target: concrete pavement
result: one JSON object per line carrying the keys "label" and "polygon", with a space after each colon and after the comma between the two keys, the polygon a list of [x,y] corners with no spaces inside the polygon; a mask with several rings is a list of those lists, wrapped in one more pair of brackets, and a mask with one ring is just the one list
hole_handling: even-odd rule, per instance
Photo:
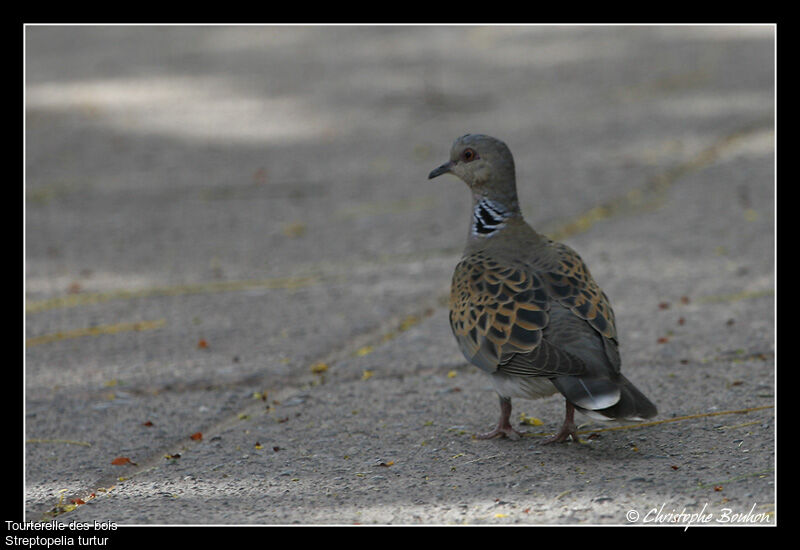
{"label": "concrete pavement", "polygon": [[[25,331],[25,519],[115,522],[121,524],[663,524],[680,511],[711,513],[711,522],[775,523],[775,107],[774,27],[435,27],[33,27],[26,27]],[[465,363],[448,329],[446,296],[469,222],[469,193],[455,178],[425,179],[447,157],[453,139],[469,131],[496,135],[514,152],[522,209],[531,225],[577,249],[611,300],[618,320],[624,373],[658,405],[660,414],[653,425],[602,431],[604,424],[585,424],[582,443],[541,447],[538,435],[559,428],[564,400],[515,401],[513,415],[542,420],[525,439],[478,441],[469,436],[496,421],[497,400],[483,374]]]}

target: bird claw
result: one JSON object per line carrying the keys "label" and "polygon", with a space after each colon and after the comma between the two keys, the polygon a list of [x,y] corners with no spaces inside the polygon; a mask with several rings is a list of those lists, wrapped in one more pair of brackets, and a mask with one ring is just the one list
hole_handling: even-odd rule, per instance
{"label": "bird claw", "polygon": [[558,433],[553,436],[547,438],[543,440],[542,444],[549,444],[554,443],[565,442],[569,438],[571,438],[573,442],[579,442],[579,439],[576,433],[576,428],[574,424],[571,425],[565,424]]}
{"label": "bird claw", "polygon": [[521,439],[522,434],[509,426],[505,427],[499,426],[488,432],[477,434],[473,437],[477,439],[491,439],[497,437],[504,437],[515,441]]}

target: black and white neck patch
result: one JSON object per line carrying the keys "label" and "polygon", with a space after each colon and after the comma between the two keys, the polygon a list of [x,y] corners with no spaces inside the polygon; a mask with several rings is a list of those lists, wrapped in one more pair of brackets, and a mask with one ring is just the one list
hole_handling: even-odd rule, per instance
{"label": "black and white neck patch", "polygon": [[481,237],[488,237],[494,234],[498,230],[505,226],[505,221],[510,215],[510,211],[500,203],[491,200],[483,197],[476,204],[473,211],[473,215],[472,232],[474,236]]}

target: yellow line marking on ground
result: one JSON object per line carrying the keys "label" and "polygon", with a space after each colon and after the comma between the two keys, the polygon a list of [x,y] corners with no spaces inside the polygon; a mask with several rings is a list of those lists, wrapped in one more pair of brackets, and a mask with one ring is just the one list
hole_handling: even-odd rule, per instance
{"label": "yellow line marking on ground", "polygon": [[763,289],[761,290],[744,290],[739,292],[728,294],[710,295],[697,297],[694,301],[701,303],[716,303],[733,302],[742,300],[767,296],[774,296],[775,292],[774,289]]}
{"label": "yellow line marking on ground", "polygon": [[152,330],[163,327],[166,322],[164,318],[159,320],[103,325],[48,334],[26,339],[26,347],[44,344],[67,339],[110,334],[116,334],[122,332]]}
{"label": "yellow line marking on ground", "polygon": [[[734,414],[744,414],[767,409],[774,408],[774,405],[761,406],[743,409],[694,414],[653,421],[598,429],[580,430],[575,433],[580,434],[587,434],[612,431],[639,428],[686,420],[716,416]],[[545,436],[554,435],[551,433],[529,433],[523,435],[534,436]]]}
{"label": "yellow line marking on ground", "polygon": [[26,440],[26,443],[31,444],[43,443],[64,444],[92,447],[91,443],[81,441],[61,439],[52,439],[32,438]]}
{"label": "yellow line marking on ground", "polygon": [[73,294],[42,300],[30,301],[26,302],[26,313],[36,313],[52,309],[89,305],[114,300],[126,300],[159,296],[170,296],[237,291],[255,289],[293,289],[311,285],[317,282],[317,277],[286,277],[255,280],[226,281],[148,288],[136,290],[128,290],[122,289],[96,293]]}
{"label": "yellow line marking on ground", "polygon": [[[769,473],[774,471],[774,467],[759,471],[748,473],[724,480],[707,483],[698,483],[697,488],[705,488],[722,485],[748,478],[757,476],[762,477]],[[770,506],[774,503],[765,503],[759,506]],[[768,512],[770,515],[772,512]]]}
{"label": "yellow line marking on ground", "polygon": [[558,241],[587,231],[596,223],[627,212],[637,212],[657,207],[664,200],[666,192],[675,182],[688,173],[701,169],[717,160],[725,150],[753,134],[764,130],[763,123],[759,123],[724,136],[686,160],[653,176],[646,184],[625,194],[598,205],[551,229],[543,232],[550,238]]}

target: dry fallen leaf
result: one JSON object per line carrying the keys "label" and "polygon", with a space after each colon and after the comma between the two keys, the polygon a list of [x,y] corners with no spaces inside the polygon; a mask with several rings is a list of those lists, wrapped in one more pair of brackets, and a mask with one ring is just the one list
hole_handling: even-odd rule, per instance
{"label": "dry fallen leaf", "polygon": [[267,171],[265,167],[260,167],[253,175],[252,179],[255,184],[261,185],[267,183]]}
{"label": "dry fallen leaf", "polygon": [[128,465],[126,464],[136,465],[136,463],[132,461],[129,457],[117,457],[111,461],[112,466],[113,465]]}
{"label": "dry fallen leaf", "polygon": [[372,352],[373,351],[373,347],[369,345],[367,345],[359,349],[355,352],[356,356],[364,356]]}
{"label": "dry fallen leaf", "polygon": [[202,434],[201,432],[197,432],[193,434],[189,437],[193,440],[201,440],[202,438]]}
{"label": "dry fallen leaf", "polygon": [[301,237],[306,234],[307,230],[307,225],[302,222],[293,222],[284,224],[282,229],[285,236],[292,238]]}
{"label": "dry fallen leaf", "polygon": [[321,374],[327,371],[329,367],[326,363],[322,362],[318,362],[313,364],[310,368],[312,373],[317,374]]}
{"label": "dry fallen leaf", "polygon": [[520,417],[520,424],[532,426],[538,426],[543,425],[543,421],[537,418],[528,416],[521,412]]}
{"label": "dry fallen leaf", "polygon": [[206,349],[208,346],[208,344],[206,340],[202,338],[198,340],[197,347],[201,349]]}

